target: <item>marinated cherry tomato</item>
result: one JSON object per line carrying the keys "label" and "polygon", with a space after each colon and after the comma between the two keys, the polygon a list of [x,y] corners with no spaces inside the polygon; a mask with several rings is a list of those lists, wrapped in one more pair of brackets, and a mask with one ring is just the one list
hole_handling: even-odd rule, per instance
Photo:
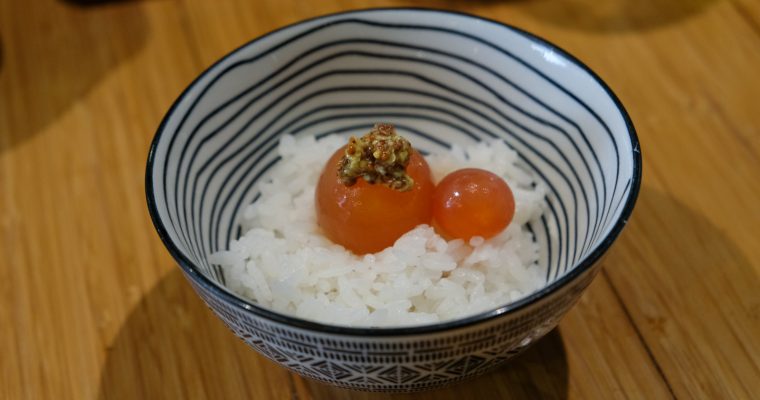
{"label": "marinated cherry tomato", "polygon": [[514,196],[510,188],[502,178],[488,171],[474,168],[468,168],[455,171],[446,176],[436,187],[433,198],[433,218],[435,226],[441,235],[449,239],[458,238],[468,240],[475,236],[489,238],[494,236],[506,228],[513,218],[515,210]]}
{"label": "marinated cherry tomato", "polygon": [[338,164],[345,152],[345,147],[334,153],[327,163],[320,177],[315,194],[317,221],[327,237],[357,254],[374,253],[392,245],[400,236],[420,224],[427,224],[431,222],[432,211],[431,204],[434,188],[429,167],[424,158],[414,150],[405,171],[415,181],[412,189],[404,192],[398,191],[381,184],[370,184],[359,178],[354,185],[348,186],[341,182],[336,172]]}

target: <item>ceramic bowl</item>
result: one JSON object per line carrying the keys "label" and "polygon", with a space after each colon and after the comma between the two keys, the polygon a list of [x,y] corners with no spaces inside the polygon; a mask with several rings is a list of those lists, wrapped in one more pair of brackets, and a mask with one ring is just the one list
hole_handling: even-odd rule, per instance
{"label": "ceramic bowl", "polygon": [[[234,333],[266,357],[302,375],[342,387],[372,391],[415,391],[434,387],[479,374],[519,353],[557,325],[600,269],[599,260],[620,233],[632,211],[641,180],[641,156],[632,123],[618,99],[596,74],[568,53],[538,37],[502,23],[464,14],[422,9],[376,9],[329,15],[291,25],[253,40],[229,54],[202,73],[177,99],[158,129],[150,151],[146,176],[147,203],[158,233],[199,295]],[[226,290],[224,271],[208,262],[208,254],[223,249],[240,234],[241,209],[256,198],[259,185],[279,159],[275,151],[280,135],[362,134],[378,121],[391,122],[421,150],[433,152],[447,149],[453,143],[466,144],[489,138],[501,138],[518,151],[523,162],[548,185],[547,212],[530,226],[542,249],[540,261],[546,286],[522,300],[458,320],[423,326],[391,328],[351,328],[312,322],[271,311]]]}

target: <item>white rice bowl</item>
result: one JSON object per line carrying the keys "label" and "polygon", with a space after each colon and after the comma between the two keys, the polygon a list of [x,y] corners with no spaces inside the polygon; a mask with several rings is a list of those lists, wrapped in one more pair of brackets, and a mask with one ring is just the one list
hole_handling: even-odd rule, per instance
{"label": "white rice bowl", "polygon": [[477,236],[466,243],[462,240],[446,241],[427,225],[420,225],[398,239],[393,246],[374,254],[358,256],[327,239],[321,232],[316,220],[314,197],[315,185],[328,157],[345,142],[345,138],[330,136],[324,138],[283,136],[278,149],[282,159],[271,171],[270,180],[259,185],[261,196],[245,209],[243,225],[245,233],[240,239],[232,242],[229,250],[212,254],[209,262],[223,266],[228,289],[263,306],[281,313],[333,325],[364,327],[391,327],[421,325],[461,318],[499,307],[524,297],[540,288],[544,281],[538,262],[539,248],[525,224],[540,217],[544,210],[546,187],[519,165],[518,155],[502,141],[481,142],[466,148],[454,147],[448,152],[426,156],[436,182],[454,170],[469,167],[486,169],[504,178],[515,195],[516,211],[513,220],[503,232],[487,241]]}

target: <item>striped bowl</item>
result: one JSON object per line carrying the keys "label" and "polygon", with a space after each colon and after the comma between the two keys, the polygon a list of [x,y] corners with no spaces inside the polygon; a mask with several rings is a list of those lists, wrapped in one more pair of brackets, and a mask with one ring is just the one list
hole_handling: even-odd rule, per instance
{"label": "striped bowl", "polygon": [[[617,98],[595,74],[568,53],[535,36],[504,24],[468,15],[421,9],[376,9],[329,15],[288,26],[245,44],[206,70],[185,90],[166,115],[151,146],[146,175],[147,205],[158,233],[199,295],[233,332],[265,356],[302,375],[339,386],[370,391],[413,391],[435,387],[481,373],[517,354],[555,326],[599,271],[599,260],[620,233],[632,211],[641,180],[640,149],[631,121]],[[419,148],[431,152],[446,150],[452,143],[467,144],[489,138],[501,138],[518,151],[522,159],[548,186],[547,213],[529,226],[542,249],[540,263],[545,273],[545,287],[524,299],[470,317],[432,325],[397,328],[351,328],[315,323],[271,311],[226,290],[224,272],[207,261],[208,254],[224,248],[240,234],[241,209],[256,198],[258,185],[278,161],[276,147],[281,134],[322,136],[331,133],[362,133],[378,121],[391,122]]]}

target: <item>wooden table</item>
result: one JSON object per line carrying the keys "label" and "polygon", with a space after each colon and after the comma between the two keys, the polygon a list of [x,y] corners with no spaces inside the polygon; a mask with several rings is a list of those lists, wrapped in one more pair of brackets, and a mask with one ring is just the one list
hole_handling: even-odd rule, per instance
{"label": "wooden table", "polygon": [[239,342],[196,297],[154,232],[144,203],[144,168],[149,142],[165,110],[194,76],[226,52],[255,36],[307,17],[353,8],[407,5],[454,9],[497,19],[536,33],[569,50],[597,71],[621,97],[637,127],[644,155],[644,182],[632,221],[607,258],[605,268],[557,330],[513,362],[489,374],[446,389],[407,397],[424,399],[559,398],[760,398],[760,69],[760,3],[756,0],[553,0],[473,1],[271,0],[261,1],[151,0],[102,3],[44,0],[0,0],[0,257],[0,399],[14,399],[295,398],[299,399],[384,398],[389,396],[342,391],[288,373]]}

